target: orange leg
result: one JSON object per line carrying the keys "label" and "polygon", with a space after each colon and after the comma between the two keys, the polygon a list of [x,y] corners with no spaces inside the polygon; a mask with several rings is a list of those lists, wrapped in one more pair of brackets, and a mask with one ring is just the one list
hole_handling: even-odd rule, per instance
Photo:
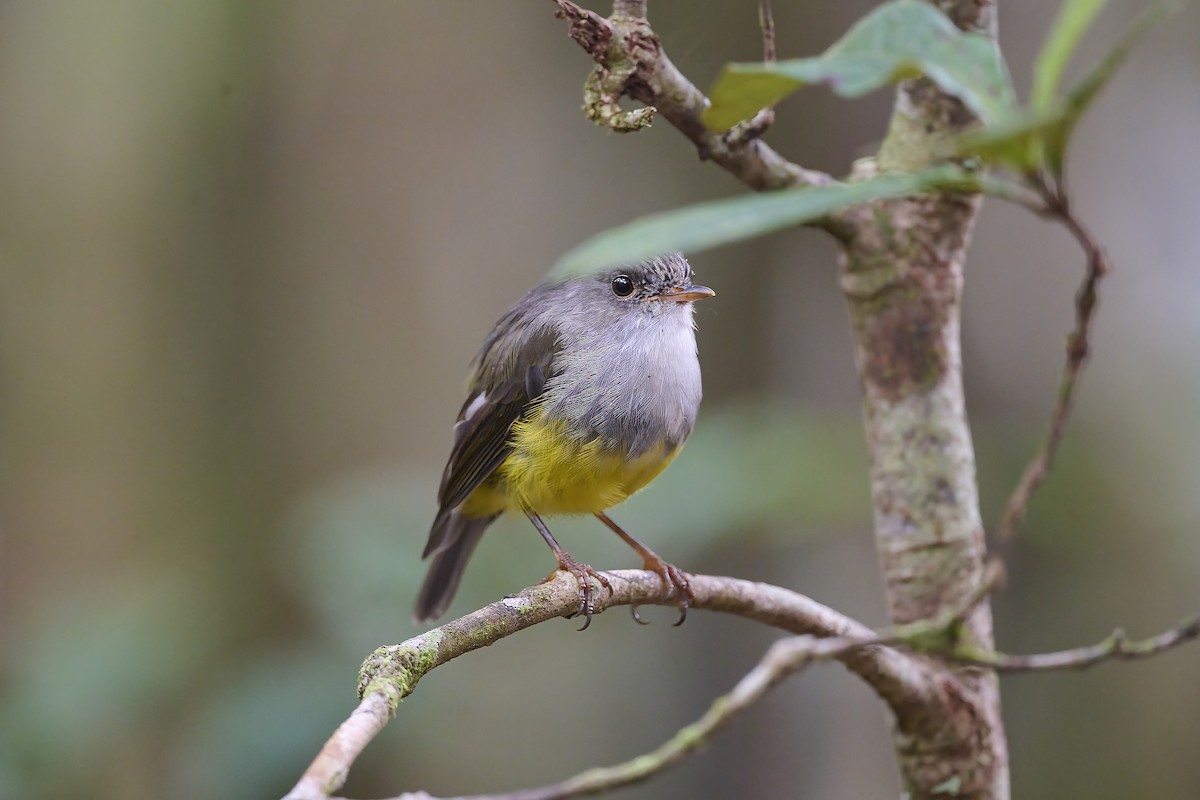
{"label": "orange leg", "polygon": [[[603,588],[611,593],[612,587],[607,577],[590,566],[577,561],[561,547],[540,517],[535,513],[527,511],[526,515],[555,554],[559,570],[567,571],[576,577],[579,587],[580,607],[575,616],[585,615],[586,619],[579,631],[585,630],[590,624],[594,609],[594,590],[590,579],[595,578]],[[554,576],[553,572],[545,581],[553,580]]]}
{"label": "orange leg", "polygon": [[[690,589],[686,573],[674,565],[666,561],[641,542],[626,532],[604,513],[600,512],[594,515],[619,536],[643,558],[643,568],[656,573],[662,578],[665,596],[669,597],[673,594],[677,594],[680,617],[674,625],[679,626],[685,621],[688,608],[693,598]],[[635,604],[632,609],[635,620],[642,623]]]}

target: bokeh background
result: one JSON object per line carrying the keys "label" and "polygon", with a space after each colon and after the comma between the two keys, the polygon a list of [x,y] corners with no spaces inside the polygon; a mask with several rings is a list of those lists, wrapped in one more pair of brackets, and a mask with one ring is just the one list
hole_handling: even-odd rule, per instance
{"label": "bokeh background", "polygon": [[[418,633],[409,618],[434,498],[469,359],[492,322],[575,243],[638,215],[743,191],[664,123],[624,138],[593,127],[578,110],[589,64],[545,2],[141,2],[0,3],[0,798],[263,798],[284,794],[354,702],[356,668],[371,649]],[[1078,210],[1108,246],[1117,270],[1104,285],[1091,363],[1058,468],[1035,502],[1012,558],[1012,582],[995,603],[1000,646],[1017,653],[1093,642],[1118,625],[1148,635],[1196,611],[1200,578],[1200,157],[1200,18],[1192,11],[1151,35],[1083,123],[1071,163]],[[686,568],[783,583],[875,625],[886,621],[875,563],[858,391],[831,243],[800,230],[693,256],[696,272],[720,297],[697,308],[706,403],[688,450],[655,485],[615,514],[654,547]],[[346,794],[384,797],[410,788],[451,795],[537,785],[653,748],[735,682],[777,635],[752,624],[697,612],[675,630],[670,609],[648,609],[649,628],[610,612],[580,635],[570,621],[542,626],[431,673],[351,774]],[[1200,646],[1141,663],[1002,681],[1017,797],[1190,798],[1200,783]],[[992,523],[1043,429],[1058,379],[1082,258],[1064,233],[994,201],[984,211],[969,264],[964,317],[965,372],[986,519]],[[618,797],[894,798],[898,785],[882,706],[856,681],[831,665],[788,682],[686,765]],[[845,102],[813,89],[783,105],[768,139],[792,159],[840,174],[878,143],[891,97]],[[655,0],[651,18],[675,61],[702,86],[729,60],[755,60],[760,50],[753,2]],[[484,540],[453,609],[459,614],[544,577],[553,561],[524,521],[502,520]],[[817,53],[872,3],[776,2],[781,55]],[[1005,0],[1001,39],[1020,88],[1055,9],[1041,0]],[[636,566],[631,552],[593,521],[559,520],[554,528],[571,553],[600,567]],[[1142,4],[1124,0],[1107,9],[1079,62],[1093,62]]]}

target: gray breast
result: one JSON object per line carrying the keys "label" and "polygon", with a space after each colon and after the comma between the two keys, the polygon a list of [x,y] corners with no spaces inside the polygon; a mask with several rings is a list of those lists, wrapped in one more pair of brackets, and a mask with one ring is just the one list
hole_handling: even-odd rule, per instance
{"label": "gray breast", "polygon": [[543,409],[551,418],[566,418],[571,435],[584,442],[599,438],[606,450],[637,456],[662,443],[672,447],[682,444],[692,430],[701,399],[701,380],[690,304],[663,305],[658,313],[640,313],[626,316],[620,324],[566,332],[554,376],[548,380],[542,402]]}

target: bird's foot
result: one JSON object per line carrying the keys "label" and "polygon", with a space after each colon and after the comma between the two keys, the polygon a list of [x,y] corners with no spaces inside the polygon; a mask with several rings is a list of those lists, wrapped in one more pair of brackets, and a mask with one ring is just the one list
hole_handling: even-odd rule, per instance
{"label": "bird's foot", "polygon": [[[596,590],[592,582],[592,578],[611,595],[613,591],[612,586],[607,576],[588,565],[577,561],[563,550],[557,554],[558,570],[565,571],[573,575],[578,583],[580,604],[579,609],[572,617],[583,615],[586,619],[579,631],[587,630],[594,614]],[[555,579],[556,573],[551,573],[544,582]]]}
{"label": "bird's foot", "polygon": [[[688,609],[694,598],[689,585],[687,573],[652,552],[644,557],[643,569],[656,573],[663,580],[664,599],[670,598],[674,594],[677,598],[676,606],[680,613],[679,619],[674,623],[675,627],[682,625],[686,619]],[[634,618],[638,623],[645,624],[638,614],[637,607],[633,605],[632,610]]]}

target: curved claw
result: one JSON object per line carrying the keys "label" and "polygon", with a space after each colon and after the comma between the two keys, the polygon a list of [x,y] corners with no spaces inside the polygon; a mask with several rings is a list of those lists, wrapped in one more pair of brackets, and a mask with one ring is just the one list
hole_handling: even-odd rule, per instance
{"label": "curved claw", "polygon": [[649,625],[650,623],[642,619],[638,610],[638,605],[631,605],[630,608],[631,614],[635,622],[641,625]]}
{"label": "curved claw", "polygon": [[[558,569],[570,573],[576,578],[579,588],[580,607],[571,617],[585,616],[584,624],[577,630],[582,632],[590,626],[595,607],[595,592],[592,582],[593,578],[610,596],[613,592],[611,583],[605,575],[588,565],[577,561],[563,551],[558,557]],[[554,574],[550,574],[546,581],[553,579]]]}
{"label": "curved claw", "polygon": [[691,592],[686,573],[674,565],[660,558],[656,560],[646,559],[645,569],[652,571],[659,575],[663,582],[665,596],[678,595],[678,607],[680,614],[679,618],[672,626],[677,627],[681,625],[686,621],[688,609],[693,598]]}
{"label": "curved claw", "polygon": [[686,620],[687,612],[688,607],[686,603],[679,606],[680,614],[679,618],[674,624],[673,622],[673,627],[678,627],[682,625]]}
{"label": "curved claw", "polygon": [[[682,625],[686,618],[687,611],[693,599],[686,573],[674,565],[663,559],[646,546],[626,532],[602,511],[594,515],[643,557],[643,569],[656,573],[663,580],[664,600],[677,594],[680,616],[674,626]],[[642,622],[635,606],[632,613],[636,621]]]}

